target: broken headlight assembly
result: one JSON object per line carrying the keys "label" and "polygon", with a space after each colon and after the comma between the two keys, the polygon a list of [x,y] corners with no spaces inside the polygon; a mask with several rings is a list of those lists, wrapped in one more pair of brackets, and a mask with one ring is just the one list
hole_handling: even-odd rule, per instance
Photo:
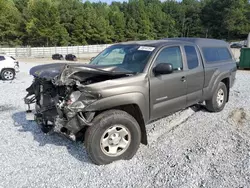
{"label": "broken headlight assembly", "polygon": [[100,94],[98,94],[87,92],[85,92],[75,91],[70,94],[69,99],[67,102],[67,104],[77,106],[78,103],[76,102],[81,102],[86,106],[94,102],[100,98]]}
{"label": "broken headlight assembly", "polygon": [[100,98],[100,96],[99,94],[95,94],[88,92],[73,91],[69,96],[67,101],[65,101],[64,112],[65,112],[67,117],[70,118],[74,117],[78,112],[83,112],[85,107],[91,104],[96,101]]}

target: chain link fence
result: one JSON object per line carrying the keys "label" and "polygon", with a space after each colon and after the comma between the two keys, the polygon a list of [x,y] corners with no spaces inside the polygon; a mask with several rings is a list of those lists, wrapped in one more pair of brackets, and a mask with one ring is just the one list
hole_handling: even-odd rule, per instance
{"label": "chain link fence", "polygon": [[73,54],[77,56],[78,57],[84,57],[86,54],[95,53],[95,54],[100,52],[111,45],[112,44],[104,44],[100,45],[95,45],[77,46],[57,47],[28,47],[8,48],[4,48],[0,47],[0,53],[2,54],[6,54],[15,57],[25,57],[44,58],[51,57],[52,55],[57,53],[60,54],[64,55],[69,54]]}

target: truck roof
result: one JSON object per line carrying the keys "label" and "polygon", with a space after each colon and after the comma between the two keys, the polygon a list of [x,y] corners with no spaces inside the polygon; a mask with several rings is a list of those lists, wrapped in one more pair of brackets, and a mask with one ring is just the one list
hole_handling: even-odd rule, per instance
{"label": "truck roof", "polygon": [[187,44],[191,44],[199,46],[200,48],[205,47],[228,47],[229,45],[228,43],[222,40],[213,39],[201,38],[163,38],[165,39],[155,40],[149,40],[135,41],[123,42],[118,44],[126,44],[126,45],[130,44],[134,44],[143,45],[152,46],[156,47],[161,46],[165,44],[183,44],[183,43]]}
{"label": "truck roof", "polygon": [[192,43],[198,45],[196,46],[205,47],[223,47],[228,46],[230,45],[226,42],[222,40],[213,39],[203,38],[166,38],[163,40],[172,41],[176,41],[176,40],[180,41],[184,41]]}

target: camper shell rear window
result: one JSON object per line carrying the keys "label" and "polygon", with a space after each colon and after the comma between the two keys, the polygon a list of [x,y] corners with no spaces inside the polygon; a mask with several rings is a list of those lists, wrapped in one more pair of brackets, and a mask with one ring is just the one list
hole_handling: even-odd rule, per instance
{"label": "camper shell rear window", "polygon": [[202,49],[204,56],[204,57],[207,63],[214,63],[222,61],[232,60],[232,57],[228,49],[229,48],[223,47],[205,47]]}

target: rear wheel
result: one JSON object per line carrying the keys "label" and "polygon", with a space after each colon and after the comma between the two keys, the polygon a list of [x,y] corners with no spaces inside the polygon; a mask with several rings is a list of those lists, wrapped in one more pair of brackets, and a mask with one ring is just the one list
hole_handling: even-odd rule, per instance
{"label": "rear wheel", "polygon": [[206,107],[209,111],[214,112],[219,112],[223,110],[225,106],[228,92],[227,93],[227,89],[226,85],[222,82],[220,82],[211,99],[206,101]]}
{"label": "rear wheel", "polygon": [[110,110],[102,113],[97,116],[93,121],[93,125],[88,128],[85,134],[85,143],[86,149],[90,157],[94,163],[99,165],[111,163],[111,162],[122,159],[127,160],[132,158],[138,149],[141,139],[141,132],[140,127],[136,120],[132,116],[125,112],[120,110]]}
{"label": "rear wheel", "polygon": [[2,71],[1,75],[2,79],[7,80],[13,80],[15,76],[15,71],[11,69],[6,69]]}

